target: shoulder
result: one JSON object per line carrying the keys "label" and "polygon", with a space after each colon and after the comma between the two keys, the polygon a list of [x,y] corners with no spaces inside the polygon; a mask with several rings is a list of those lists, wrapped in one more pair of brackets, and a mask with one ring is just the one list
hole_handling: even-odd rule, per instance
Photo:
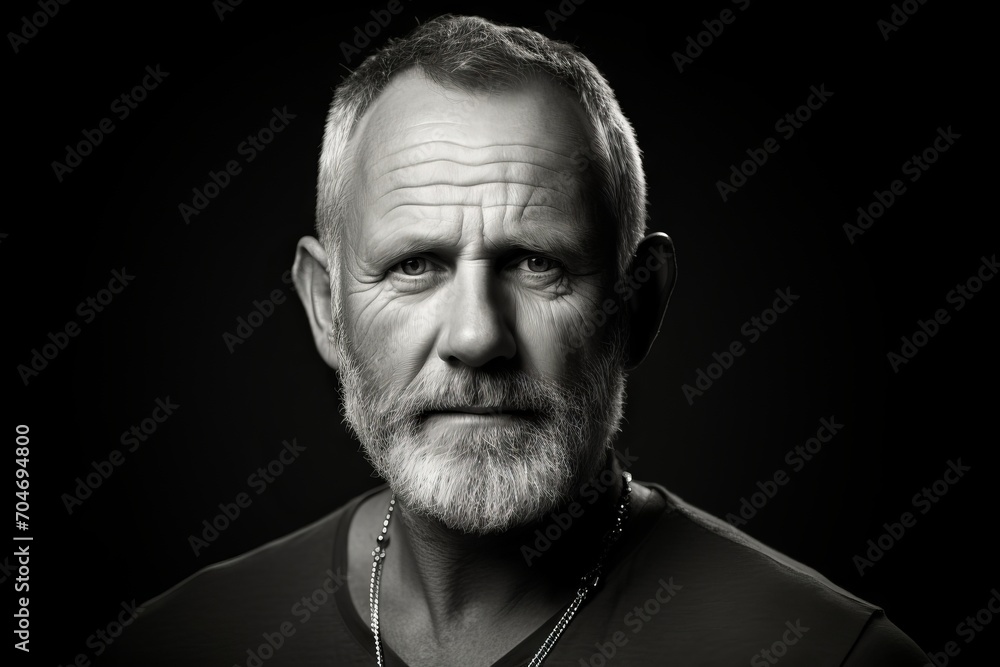
{"label": "shoulder", "polygon": [[[634,631],[655,623],[660,628],[646,637],[652,646],[662,641],[690,652],[692,664],[726,664],[730,661],[765,665],[780,656],[784,665],[925,665],[926,657],[909,638],[885,618],[883,610],[840,587],[815,570],[762,543],[729,524],[693,506],[658,485],[646,483],[661,499],[661,512],[642,537],[642,542],[623,565],[623,589],[630,598],[633,617],[623,616]],[[649,612],[659,608],[666,612],[660,624]],[[660,604],[645,604],[649,600],[659,600]]]}
{"label": "shoulder", "polygon": [[[298,631],[300,625],[314,617],[334,621],[334,605],[327,604],[346,582],[346,572],[335,557],[335,550],[345,535],[351,514],[360,502],[372,492],[367,492],[315,522],[236,557],[207,566],[163,593],[141,604],[137,618],[108,654],[110,658],[123,661],[107,664],[173,664],[182,659],[194,660],[188,664],[205,664],[210,659],[222,664],[243,658],[269,636]],[[325,622],[312,622],[306,629],[319,629]]]}

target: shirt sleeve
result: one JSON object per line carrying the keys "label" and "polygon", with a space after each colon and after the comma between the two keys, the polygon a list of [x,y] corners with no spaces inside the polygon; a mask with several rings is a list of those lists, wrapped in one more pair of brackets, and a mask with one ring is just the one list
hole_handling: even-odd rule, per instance
{"label": "shirt sleeve", "polygon": [[931,663],[915,642],[889,621],[882,610],[878,610],[871,616],[845,660],[841,663],[842,667],[925,667]]}

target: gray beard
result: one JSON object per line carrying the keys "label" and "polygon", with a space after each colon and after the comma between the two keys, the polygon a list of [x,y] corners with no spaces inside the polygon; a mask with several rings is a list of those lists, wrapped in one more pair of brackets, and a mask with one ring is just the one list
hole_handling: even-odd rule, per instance
{"label": "gray beard", "polygon": [[[371,360],[359,358],[339,325],[332,334],[340,356],[341,407],[343,416],[362,445],[368,459],[408,511],[434,519],[453,530],[484,535],[539,521],[549,512],[578,495],[580,485],[599,474],[623,415],[625,377],[621,357],[625,337],[615,329],[610,346],[587,358],[582,349],[577,351],[579,372],[564,382],[532,377],[520,371],[485,371],[464,366],[448,371],[445,378],[419,377],[400,392],[378,382]],[[512,418],[504,424],[484,427],[454,427],[431,439],[425,431],[424,412],[471,405],[496,406],[533,413],[533,419]]]}

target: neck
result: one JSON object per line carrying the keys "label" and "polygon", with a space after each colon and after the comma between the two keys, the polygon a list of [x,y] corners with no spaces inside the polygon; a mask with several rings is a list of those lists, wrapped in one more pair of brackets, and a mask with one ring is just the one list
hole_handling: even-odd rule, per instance
{"label": "neck", "polygon": [[454,627],[471,619],[481,622],[495,622],[516,608],[518,617],[531,609],[530,623],[538,624],[566,605],[572,598],[580,583],[580,577],[595,565],[600,555],[603,536],[613,527],[623,484],[620,469],[613,457],[602,477],[580,485],[574,498],[548,514],[539,522],[502,533],[487,535],[473,535],[450,529],[433,519],[415,514],[398,502],[390,532],[392,545],[387,550],[383,591],[392,591],[411,608],[423,608],[432,625],[437,628]]}

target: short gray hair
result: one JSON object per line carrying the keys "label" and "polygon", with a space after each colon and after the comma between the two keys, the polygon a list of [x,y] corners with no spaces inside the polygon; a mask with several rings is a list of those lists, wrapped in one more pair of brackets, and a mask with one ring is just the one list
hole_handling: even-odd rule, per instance
{"label": "short gray hair", "polygon": [[328,115],[320,160],[317,193],[317,232],[329,258],[332,281],[339,280],[340,235],[352,205],[347,194],[351,178],[348,145],[355,127],[368,108],[396,74],[415,67],[439,85],[449,84],[470,91],[494,91],[512,88],[534,75],[547,75],[572,91],[590,122],[594,134],[583,165],[593,164],[598,175],[601,204],[617,226],[617,278],[625,278],[631,258],[646,232],[647,208],[645,176],[633,128],[622,112],[610,86],[594,65],[571,44],[551,39],[526,28],[498,25],[478,17],[444,15],[419,26],[406,38],[390,40],[388,44],[367,58],[337,89]]}

